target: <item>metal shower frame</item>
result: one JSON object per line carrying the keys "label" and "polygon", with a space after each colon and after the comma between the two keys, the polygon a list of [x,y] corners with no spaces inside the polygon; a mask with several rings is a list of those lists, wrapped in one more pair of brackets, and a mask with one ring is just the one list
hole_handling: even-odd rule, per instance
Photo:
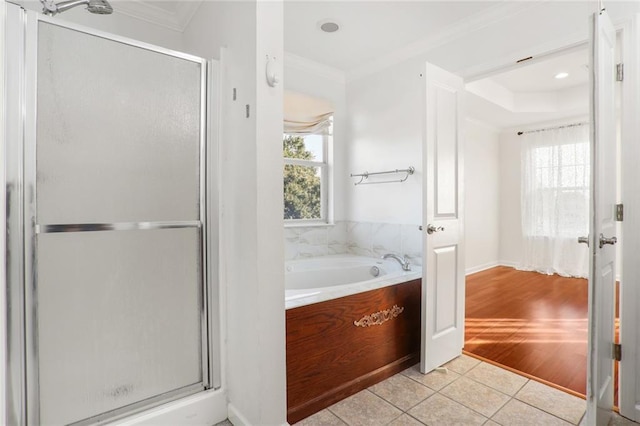
{"label": "metal shower frame", "polygon": [[[181,227],[195,227],[200,228],[202,297],[200,309],[202,381],[167,393],[74,423],[78,425],[92,424],[127,416],[163,403],[206,390],[219,388],[221,384],[220,357],[219,308],[210,304],[218,301],[217,269],[218,259],[218,236],[217,217],[218,207],[217,178],[211,167],[217,163],[217,149],[207,149],[213,139],[210,120],[216,108],[212,98],[213,82],[218,72],[217,63],[197,57],[73,24],[65,23],[33,11],[26,11],[19,6],[7,3],[7,31],[16,42],[6,44],[7,57],[16,59],[7,62],[7,87],[6,166],[6,225],[7,365],[6,402],[8,423],[21,426],[39,424],[39,405],[37,329],[37,280],[35,267],[36,235],[42,232],[56,232],[56,228],[50,228],[36,224],[36,166],[35,162],[38,29],[41,22],[61,27],[200,64],[200,143],[199,222],[129,224],[146,229],[161,229]],[[101,224],[103,229],[120,229],[122,224]]]}

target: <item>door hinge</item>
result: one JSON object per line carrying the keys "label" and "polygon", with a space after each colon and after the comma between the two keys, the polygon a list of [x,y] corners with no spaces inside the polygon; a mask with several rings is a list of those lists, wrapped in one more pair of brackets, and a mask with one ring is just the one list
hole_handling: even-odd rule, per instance
{"label": "door hinge", "polygon": [[616,81],[623,81],[624,77],[624,64],[622,63],[618,63],[616,66]]}
{"label": "door hinge", "polygon": [[615,207],[616,221],[621,222],[623,221],[624,213],[623,204],[616,204]]}
{"label": "door hinge", "polygon": [[614,343],[613,346],[613,359],[616,361],[621,361],[622,359],[622,351],[621,344],[618,344]]}

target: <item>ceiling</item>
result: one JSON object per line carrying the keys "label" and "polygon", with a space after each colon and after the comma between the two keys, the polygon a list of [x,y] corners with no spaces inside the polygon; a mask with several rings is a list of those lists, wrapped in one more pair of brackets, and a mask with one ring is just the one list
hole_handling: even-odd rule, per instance
{"label": "ceiling", "polygon": [[[285,51],[347,72],[376,59],[415,42],[437,36],[457,25],[464,25],[466,29],[473,27],[474,22],[482,22],[484,13],[503,6],[506,2],[496,1],[284,1],[284,43]],[[320,30],[318,23],[326,20],[332,20],[340,25],[340,30],[334,33],[326,33]]]}
{"label": "ceiling", "polygon": [[[588,115],[589,96],[588,51],[586,46],[547,58],[542,58],[530,64],[524,64],[519,67],[466,85],[468,93],[467,106],[467,114],[471,117],[500,129],[524,126],[545,122],[563,121],[574,117],[582,119]],[[566,72],[570,75],[563,79],[556,79],[555,75],[560,72]]]}
{"label": "ceiling", "polygon": [[[441,48],[493,23],[524,12],[538,1],[516,2],[506,0],[490,1],[444,1],[422,0],[414,1],[368,0],[284,0],[284,47],[286,52],[301,59],[324,65],[327,69],[346,76],[355,75],[381,62],[397,62],[404,57],[411,57],[434,48]],[[472,83],[468,103],[468,112],[470,116],[496,127],[505,128],[587,114],[587,48],[525,64],[515,69]],[[203,0],[112,0],[116,12],[179,31],[184,31]],[[337,22],[341,28],[336,33],[326,33],[320,30],[320,24],[327,21]],[[560,70],[571,74],[561,81],[553,78]]]}
{"label": "ceiling", "polygon": [[[562,55],[543,60],[491,77],[494,81],[512,92],[531,92],[554,91],[587,84],[589,80],[588,67],[588,52],[585,48]],[[570,75],[563,79],[557,79],[553,77],[560,72],[566,72]]]}

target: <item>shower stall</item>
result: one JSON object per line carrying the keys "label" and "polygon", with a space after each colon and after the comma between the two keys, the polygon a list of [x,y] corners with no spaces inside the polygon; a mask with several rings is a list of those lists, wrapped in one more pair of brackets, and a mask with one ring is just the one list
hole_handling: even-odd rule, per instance
{"label": "shower stall", "polygon": [[7,404],[9,425],[95,424],[110,421],[176,399],[220,386],[217,283],[217,199],[214,169],[216,150],[209,145],[211,81],[216,78],[217,66],[214,62],[66,23],[10,4],[7,10],[7,133],[5,150],[7,212],[7,319],[8,351]]}

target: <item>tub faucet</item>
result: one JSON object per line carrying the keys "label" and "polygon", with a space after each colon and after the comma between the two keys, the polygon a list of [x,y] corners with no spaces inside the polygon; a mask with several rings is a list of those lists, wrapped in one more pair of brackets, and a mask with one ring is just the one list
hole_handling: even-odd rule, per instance
{"label": "tub faucet", "polygon": [[397,255],[389,253],[382,256],[382,259],[392,258],[398,261],[401,265],[403,270],[406,271],[411,271],[410,263],[408,258],[405,256],[401,257]]}

